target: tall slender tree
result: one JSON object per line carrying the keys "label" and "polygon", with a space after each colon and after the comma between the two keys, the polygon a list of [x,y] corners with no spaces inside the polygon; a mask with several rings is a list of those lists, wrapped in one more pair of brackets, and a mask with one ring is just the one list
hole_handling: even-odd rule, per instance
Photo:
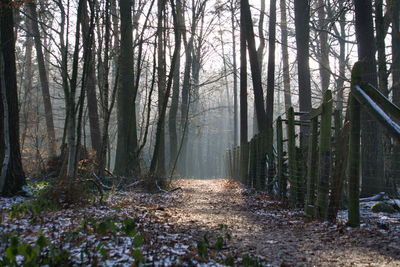
{"label": "tall slender tree", "polygon": [[120,42],[119,65],[119,88],[117,98],[118,127],[117,146],[115,164],[115,173],[121,175],[126,175],[137,174],[140,170],[139,162],[137,156],[136,110],[134,97],[136,94],[132,80],[134,76],[133,47],[132,9],[132,2],[129,0],[119,0],[120,7],[121,23],[120,28],[121,38]]}
{"label": "tall slender tree", "polygon": [[235,20],[235,10],[237,10],[237,7],[236,7],[234,2],[237,2],[232,0],[231,2],[230,0],[231,17],[232,29],[231,27],[232,41],[232,52],[233,82],[233,95],[234,99],[233,103],[234,107],[234,112],[233,116],[234,124],[233,122],[234,128],[234,144],[237,145],[239,136],[238,129],[238,87],[238,81],[237,83],[238,77],[237,65],[236,52],[236,46],[235,25],[236,25]]}
{"label": "tall slender tree", "polygon": [[[88,113],[90,129],[90,134],[92,147],[96,153],[97,158],[99,158],[101,151],[101,137],[99,119],[97,102],[95,64],[89,64],[88,69],[86,89],[87,93],[87,101]],[[86,47],[91,44],[93,47],[88,50],[91,55],[87,55],[92,59],[94,59],[94,50],[95,46],[94,43],[89,40],[90,34],[90,19],[88,13],[87,4],[85,4],[83,13],[84,15],[82,26],[83,38],[83,46]]]}
{"label": "tall slender tree", "polygon": [[247,176],[247,169],[248,158],[244,152],[248,153],[248,149],[244,150],[248,145],[248,135],[247,104],[247,60],[246,37],[245,16],[244,5],[241,4],[240,15],[240,143],[242,151],[241,156],[242,156],[241,163],[241,178],[245,183]]}
{"label": "tall slender tree", "polygon": [[[179,103],[180,85],[180,70],[181,62],[180,57],[178,57],[175,64],[173,82],[171,105],[169,113],[168,127],[169,131],[170,142],[170,161],[169,166],[170,170],[173,168],[176,160],[178,149],[177,123],[177,115]],[[182,4],[181,0],[177,0],[175,6],[176,14],[172,16],[176,16],[176,25],[174,25],[178,33],[175,37],[175,44],[180,54],[181,48],[181,43],[183,27],[183,13]]]}
{"label": "tall slender tree", "polygon": [[258,127],[259,132],[266,133],[266,115],[264,107],[264,99],[263,95],[262,82],[260,68],[255,43],[253,25],[251,13],[249,4],[247,0],[243,0],[241,3],[241,11],[244,15],[244,23],[247,46],[249,54],[249,57],[253,82],[253,87]]}
{"label": "tall slender tree", "polygon": [[286,0],[280,0],[281,22],[281,45],[282,49],[283,79],[284,96],[285,106],[285,111],[287,111],[292,104],[291,98],[290,85],[290,75],[289,64],[288,41],[288,32],[287,23],[288,25],[286,9],[287,10]]}
{"label": "tall slender tree", "polygon": [[54,125],[53,118],[53,113],[51,101],[50,97],[49,84],[48,77],[43,54],[41,37],[38,24],[38,18],[36,9],[36,5],[34,1],[30,1],[28,5],[30,10],[30,14],[32,17],[32,24],[31,24],[34,37],[36,52],[37,59],[39,68],[39,76],[41,84],[43,100],[45,111],[46,124],[47,128],[48,141],[49,153],[53,158],[56,154],[57,148],[56,142]]}
{"label": "tall slender tree", "polygon": [[[361,196],[367,196],[381,192],[381,180],[383,168],[382,161],[382,148],[381,131],[377,122],[373,120],[365,110],[363,110],[361,116],[362,120],[361,124],[362,130],[361,138],[362,146],[362,185]],[[377,75],[375,54],[376,50],[372,12],[372,0],[354,0],[355,8],[355,17],[356,35],[358,46],[358,57],[363,65],[363,81],[371,84],[377,88]]]}
{"label": "tall slender tree", "polygon": [[330,76],[329,55],[328,32],[328,25],[326,17],[326,0],[318,0],[318,9],[317,14],[318,12],[319,48],[319,72],[320,72],[322,95],[329,88],[330,82]]}
{"label": "tall slender tree", "polygon": [[21,161],[19,138],[19,118],[17,85],[16,74],[15,51],[13,8],[9,5],[11,1],[7,0],[1,0],[0,13],[0,87],[1,91],[0,98],[0,160],[1,164],[0,183],[0,195],[8,196],[15,194],[20,191],[25,183],[25,177]]}
{"label": "tall slender tree", "polygon": [[[311,88],[310,79],[309,56],[309,41],[310,1],[308,0],[302,1],[294,1],[295,15],[296,42],[297,48],[298,75],[299,93],[299,103],[301,112],[309,112],[311,109]],[[308,133],[308,127],[303,124],[300,128],[300,139],[302,144],[306,144],[308,139],[307,137]]]}

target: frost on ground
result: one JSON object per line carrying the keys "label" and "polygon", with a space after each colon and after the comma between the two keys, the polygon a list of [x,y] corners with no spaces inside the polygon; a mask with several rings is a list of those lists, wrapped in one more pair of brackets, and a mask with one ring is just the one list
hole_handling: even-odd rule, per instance
{"label": "frost on ground", "polygon": [[[256,193],[242,188],[239,184],[226,180],[180,180],[175,182],[175,186],[180,186],[184,190],[166,194],[148,194],[135,192],[110,195],[105,205],[44,212],[38,217],[27,212],[11,218],[9,212],[12,206],[26,200],[22,198],[0,199],[1,215],[0,234],[2,238],[0,246],[0,254],[4,254],[5,246],[4,237],[11,233],[18,236],[21,242],[34,243],[42,233],[54,247],[61,247],[70,251],[72,263],[78,265],[128,266],[137,264],[141,261],[150,266],[191,266],[195,265],[208,266],[216,266],[228,264],[253,266],[258,263],[269,266],[400,266],[400,214],[373,213],[369,212],[369,203],[361,203],[362,224],[360,228],[350,228],[345,225],[346,213],[340,211],[338,224],[323,223],[306,219],[300,210],[290,210],[283,204],[262,193]],[[133,233],[127,230],[126,221],[135,221],[135,229]]]}

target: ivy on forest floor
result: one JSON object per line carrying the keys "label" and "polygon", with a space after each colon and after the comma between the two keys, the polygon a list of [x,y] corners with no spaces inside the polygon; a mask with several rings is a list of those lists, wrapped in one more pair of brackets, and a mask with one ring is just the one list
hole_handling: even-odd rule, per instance
{"label": "ivy on forest floor", "polygon": [[[214,245],[211,247],[210,241],[209,232],[206,232],[203,236],[203,240],[198,242],[197,245],[198,256],[204,261],[208,258],[208,251],[211,249],[215,249],[219,252],[227,247],[227,242],[231,240],[231,235],[228,230],[228,226],[224,224],[219,224],[219,232]],[[263,265],[258,259],[254,258],[247,254],[246,254],[241,257],[241,266],[250,266],[254,267],[263,266]],[[219,263],[229,266],[233,266],[235,263],[234,256],[227,256],[224,261],[219,261]]]}
{"label": "ivy on forest floor", "polygon": [[[80,226],[73,231],[68,232],[65,240],[71,244],[75,244],[82,248],[80,259],[80,264],[87,263],[84,259],[88,259],[89,263],[96,265],[99,261],[97,253],[101,255],[101,261],[107,260],[108,256],[109,245],[105,242],[100,242],[94,247],[89,244],[89,241],[85,242],[79,238],[79,233],[84,233],[88,235],[96,234],[99,237],[111,235],[116,244],[120,243],[119,237],[126,237],[131,238],[132,249],[130,256],[134,259],[137,266],[146,262],[142,254],[141,246],[143,245],[143,239],[136,228],[136,222],[130,218],[127,218],[122,221],[107,217],[102,218],[90,217],[82,220]],[[53,266],[66,265],[70,265],[74,263],[70,250],[65,249],[61,249],[61,244],[57,247],[51,244],[41,232],[34,246],[27,242],[21,242],[15,232],[2,237],[6,242],[4,257],[0,258],[0,266],[35,266],[48,265]],[[20,208],[13,210],[19,210]]]}

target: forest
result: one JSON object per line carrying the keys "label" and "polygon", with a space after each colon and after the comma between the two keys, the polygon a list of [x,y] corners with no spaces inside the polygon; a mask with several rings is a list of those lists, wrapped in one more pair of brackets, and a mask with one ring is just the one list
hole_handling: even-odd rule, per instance
{"label": "forest", "polygon": [[0,266],[362,266],[400,266],[400,79],[400,0],[45,0],[0,0]]}

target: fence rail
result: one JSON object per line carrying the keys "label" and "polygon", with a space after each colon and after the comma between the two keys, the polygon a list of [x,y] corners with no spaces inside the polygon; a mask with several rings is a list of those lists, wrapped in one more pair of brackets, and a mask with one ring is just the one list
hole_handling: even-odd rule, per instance
{"label": "fence rail", "polygon": [[[361,110],[366,110],[383,128],[393,139],[400,141],[400,109],[381,93],[372,86],[361,82],[361,63],[356,63],[352,72],[352,83],[347,112],[344,120],[339,111],[333,109],[332,93],[328,90],[324,93],[322,105],[308,112],[295,112],[291,106],[286,113],[286,118],[278,117],[274,125],[275,129],[268,132],[255,135],[246,145],[227,151],[227,175],[231,178],[241,182],[248,187],[274,194],[280,199],[287,199],[291,207],[303,207],[306,214],[311,217],[317,217],[323,220],[335,221],[338,209],[343,206],[343,196],[346,194],[349,212],[349,225],[358,226],[360,221],[359,208],[360,176],[360,132]],[[309,128],[308,138],[295,133],[298,125]],[[286,124],[286,139],[285,137],[284,124]],[[295,117],[301,115],[301,120]]]}

